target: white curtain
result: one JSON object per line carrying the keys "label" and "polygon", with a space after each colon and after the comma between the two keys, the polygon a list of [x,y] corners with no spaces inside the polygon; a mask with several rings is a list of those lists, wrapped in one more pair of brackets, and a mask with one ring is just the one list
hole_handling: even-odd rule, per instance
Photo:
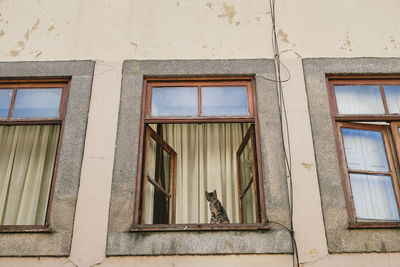
{"label": "white curtain", "polygon": [[365,85],[361,86],[351,86],[335,85],[335,92],[339,114],[383,114],[385,113],[379,86],[369,86]]}
{"label": "white curtain", "polygon": [[367,175],[359,174],[350,174],[350,179],[356,213],[358,219],[396,221],[400,220],[395,199],[392,182],[390,176]]}
{"label": "white curtain", "polygon": [[230,123],[216,123],[212,124],[163,124],[163,138],[177,153],[176,192],[176,223],[210,223],[210,213],[208,203],[205,197],[205,191],[211,191],[216,190],[219,199],[226,210],[231,223],[239,223],[239,217],[237,175],[236,152],[250,124]]}
{"label": "white curtain", "polygon": [[398,114],[400,113],[400,85],[385,85],[384,88],[384,90],[388,107],[389,111],[389,113],[393,113]]}
{"label": "white curtain", "polygon": [[48,200],[57,146],[60,127],[57,125],[39,125],[35,126],[0,126],[0,219],[1,225],[44,225]]}
{"label": "white curtain", "polygon": [[[350,178],[351,188],[353,196],[357,219],[376,220],[400,220],[395,199],[392,182],[390,176],[379,175],[357,174],[351,173]],[[353,170],[388,172],[389,168],[386,155],[382,134],[380,131],[364,130],[356,129],[342,128],[343,139],[348,167]]]}

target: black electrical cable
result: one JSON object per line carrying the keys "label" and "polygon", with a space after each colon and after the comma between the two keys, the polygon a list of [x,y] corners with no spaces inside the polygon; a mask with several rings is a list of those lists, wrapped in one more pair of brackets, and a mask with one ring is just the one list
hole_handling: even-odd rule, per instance
{"label": "black electrical cable", "polygon": [[[270,13],[272,21],[272,46],[274,53],[274,57],[276,62],[276,66],[277,80],[275,81],[277,86],[279,101],[279,105],[278,103],[280,119],[282,130],[282,140],[284,148],[284,154],[286,166],[287,166],[289,182],[290,218],[290,227],[287,227],[280,223],[273,221],[269,221],[270,223],[274,223],[279,225],[288,231],[290,234],[292,242],[293,256],[293,266],[299,266],[299,262],[297,246],[296,240],[294,235],[293,226],[293,188],[291,166],[292,164],[291,159],[290,138],[288,125],[287,114],[284,98],[282,87],[282,82],[287,82],[290,78],[290,72],[286,66],[280,61],[280,56],[278,42],[276,32],[275,9],[275,0],[269,0],[270,9]],[[289,79],[282,81],[281,76],[281,65],[285,68],[289,75]],[[287,144],[283,136],[284,128],[284,124],[286,128]],[[284,115],[284,122],[282,120],[282,112]],[[267,80],[269,79],[262,77]]]}
{"label": "black electrical cable", "polygon": [[[280,82],[282,83],[284,82],[288,82],[291,78],[290,72],[286,66],[281,62],[281,64],[286,70],[288,74],[288,78],[284,80],[281,80]],[[256,75],[256,77],[258,77],[268,81],[277,82],[278,82],[280,81],[273,79],[267,78],[261,75]]]}

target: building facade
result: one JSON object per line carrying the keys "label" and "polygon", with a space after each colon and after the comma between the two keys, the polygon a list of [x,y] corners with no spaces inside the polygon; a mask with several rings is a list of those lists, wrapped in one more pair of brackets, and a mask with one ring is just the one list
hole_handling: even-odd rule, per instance
{"label": "building facade", "polygon": [[[400,160],[400,22],[397,17],[400,5],[398,1],[276,1],[274,13],[267,0],[199,1],[190,0],[98,1],[0,0],[0,216],[0,266],[292,266],[293,256],[292,224],[300,266],[400,266],[399,170]],[[224,209],[204,193],[215,191]],[[274,27],[279,53],[274,45]]]}

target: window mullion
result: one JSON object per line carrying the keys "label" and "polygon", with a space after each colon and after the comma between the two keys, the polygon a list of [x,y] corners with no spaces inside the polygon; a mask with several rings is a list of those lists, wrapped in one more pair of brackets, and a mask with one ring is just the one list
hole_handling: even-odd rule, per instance
{"label": "window mullion", "polygon": [[389,114],[388,106],[387,104],[386,97],[384,91],[383,85],[381,84],[378,86],[380,87],[380,91],[382,99],[384,106],[385,114]]}
{"label": "window mullion", "polygon": [[198,116],[201,117],[202,113],[202,101],[201,97],[202,97],[201,87],[200,85],[196,88],[198,88]]}
{"label": "window mullion", "polygon": [[15,86],[13,89],[13,93],[11,101],[9,110],[8,119],[10,119],[12,115],[14,105],[16,96],[17,89]]}

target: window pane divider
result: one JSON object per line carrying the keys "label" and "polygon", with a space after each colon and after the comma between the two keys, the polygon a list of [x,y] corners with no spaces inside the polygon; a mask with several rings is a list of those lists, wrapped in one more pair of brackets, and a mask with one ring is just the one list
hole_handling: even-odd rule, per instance
{"label": "window pane divider", "polygon": [[240,196],[241,201],[242,199],[248,191],[251,186],[253,182],[253,179],[251,179],[244,189],[243,190],[243,191]]}
{"label": "window pane divider", "polygon": [[387,115],[381,114],[383,115],[375,115],[361,114],[359,115],[355,114],[351,114],[349,115],[337,115],[333,118],[338,122],[342,122],[361,121],[399,121],[400,119],[400,114],[393,114]]}
{"label": "window pane divider", "polygon": [[14,87],[13,90],[12,98],[11,98],[9,110],[8,117],[9,120],[12,116],[13,109],[15,101],[16,96],[17,88]]}
{"label": "window pane divider", "polygon": [[364,170],[360,170],[348,169],[348,172],[353,173],[359,174],[363,174],[380,175],[386,175],[391,176],[392,174],[392,172],[384,172],[374,171]]}
{"label": "window pane divider", "polygon": [[255,118],[253,116],[251,117],[157,117],[145,118],[144,121],[145,124],[166,123],[191,123],[212,122],[248,122],[252,123],[255,122]]}
{"label": "window pane divider", "polygon": [[164,194],[167,196],[165,197],[171,198],[171,194],[169,193],[157,183],[154,179],[149,176],[147,176],[148,181]]}
{"label": "window pane divider", "polygon": [[51,118],[49,119],[4,119],[0,119],[0,125],[32,125],[39,124],[37,125],[58,124],[62,124],[62,119],[60,119],[56,118],[56,119]]}
{"label": "window pane divider", "polygon": [[383,105],[384,105],[384,109],[386,114],[389,114],[389,111],[387,102],[386,97],[384,91],[383,85],[381,83],[379,86],[382,99]]}

